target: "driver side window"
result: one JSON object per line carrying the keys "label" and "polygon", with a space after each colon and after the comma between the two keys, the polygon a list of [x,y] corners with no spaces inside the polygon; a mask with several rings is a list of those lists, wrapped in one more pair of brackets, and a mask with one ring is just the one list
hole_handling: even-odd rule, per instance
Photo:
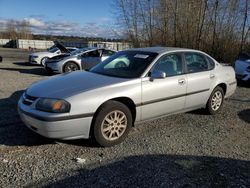
{"label": "driver side window", "polygon": [[169,55],[165,55],[158,60],[154,66],[152,71],[161,71],[166,73],[166,76],[172,76],[179,75],[183,73],[182,58],[180,54],[171,54]]}
{"label": "driver side window", "polygon": [[100,57],[100,51],[98,50],[93,50],[95,51],[91,51],[83,54],[82,57],[86,57],[84,58],[91,57]]}

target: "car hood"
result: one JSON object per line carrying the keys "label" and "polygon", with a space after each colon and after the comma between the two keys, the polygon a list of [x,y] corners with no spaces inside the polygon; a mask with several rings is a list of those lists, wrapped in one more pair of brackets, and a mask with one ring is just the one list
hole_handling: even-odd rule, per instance
{"label": "car hood", "polygon": [[45,56],[53,54],[53,53],[45,51],[46,52],[38,52],[30,54],[32,56]]}
{"label": "car hood", "polygon": [[70,53],[70,51],[63,45],[61,43],[55,42],[55,46],[62,52],[60,53]]}
{"label": "car hood", "polygon": [[35,97],[39,97],[58,98],[64,99],[68,97],[70,97],[81,92],[83,92],[100,88],[108,85],[115,84],[127,81],[130,79],[119,78],[106,76],[89,72],[85,71],[75,71],[75,72],[63,74],[51,77],[47,79],[37,82],[30,86],[27,90],[27,94]]}
{"label": "car hood", "polygon": [[61,55],[57,55],[52,57],[46,60],[48,61],[45,62],[48,62],[53,61],[51,62],[55,61],[59,61],[71,55],[69,54],[59,54]]}
{"label": "car hood", "polygon": [[78,55],[71,55],[66,57],[65,57],[62,59],[60,60],[63,60],[65,62],[71,60],[79,60],[80,58],[80,56]]}

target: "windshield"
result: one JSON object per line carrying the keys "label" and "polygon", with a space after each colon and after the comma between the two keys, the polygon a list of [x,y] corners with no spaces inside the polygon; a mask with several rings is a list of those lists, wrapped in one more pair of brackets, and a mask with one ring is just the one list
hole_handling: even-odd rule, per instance
{"label": "windshield", "polygon": [[158,54],[157,53],[138,51],[122,51],[124,52],[119,52],[114,55],[113,55],[101,63],[97,65],[90,70],[90,72],[111,76],[117,77],[128,78],[136,78],[140,77],[145,70]]}
{"label": "windshield", "polygon": [[54,53],[59,50],[57,47],[52,47],[54,48],[49,48],[48,51],[52,53]]}
{"label": "windshield", "polygon": [[78,49],[71,52],[72,55],[77,55],[83,52],[88,50],[88,48],[80,48],[82,49]]}

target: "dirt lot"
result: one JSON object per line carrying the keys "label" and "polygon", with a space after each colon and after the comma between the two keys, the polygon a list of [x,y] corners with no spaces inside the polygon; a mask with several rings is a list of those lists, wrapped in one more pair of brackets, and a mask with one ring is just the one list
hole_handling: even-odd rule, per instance
{"label": "dirt lot", "polygon": [[[141,124],[133,128],[125,142],[112,148],[98,148],[89,140],[63,141],[46,139],[32,132],[21,122],[16,109],[17,100],[25,89],[34,82],[48,77],[42,67],[36,66],[31,66],[26,63],[28,52],[19,50],[0,48],[0,53],[3,57],[3,63],[0,63],[0,187],[18,187],[22,186],[49,187],[71,187],[75,186],[90,187],[164,187],[250,187],[250,87],[246,86],[238,87],[235,94],[225,101],[222,111],[213,117],[198,111],[168,117]],[[76,162],[75,158],[86,159],[81,163]]]}

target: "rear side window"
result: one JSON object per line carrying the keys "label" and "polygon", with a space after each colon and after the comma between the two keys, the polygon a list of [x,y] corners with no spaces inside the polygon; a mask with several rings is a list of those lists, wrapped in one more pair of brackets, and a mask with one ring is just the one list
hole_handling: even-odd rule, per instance
{"label": "rear side window", "polygon": [[95,51],[91,51],[83,54],[82,56],[85,57],[100,57],[101,50],[93,50]]}
{"label": "rear side window", "polygon": [[215,66],[215,62],[209,57],[207,55],[206,57],[208,64],[208,70],[212,70]]}
{"label": "rear side window", "polygon": [[185,53],[185,60],[187,65],[187,69],[188,73],[192,73],[206,71],[208,70],[208,64],[206,58],[202,54],[194,53]]}

